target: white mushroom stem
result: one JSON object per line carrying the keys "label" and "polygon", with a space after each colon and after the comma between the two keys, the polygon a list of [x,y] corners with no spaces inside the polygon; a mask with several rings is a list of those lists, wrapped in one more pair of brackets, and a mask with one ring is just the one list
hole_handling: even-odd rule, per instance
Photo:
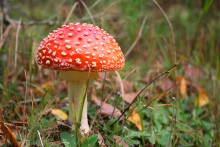
{"label": "white mushroom stem", "polygon": [[[76,82],[69,82],[68,85],[68,89],[69,105],[69,121],[73,123],[75,118],[78,123],[80,119],[80,111],[81,101],[84,101],[83,107],[81,120],[80,129],[82,133],[87,133],[89,132],[89,128],[87,114],[87,95],[85,95],[85,81],[80,81]],[[74,116],[73,112],[74,113],[76,118],[72,117]],[[74,110],[73,108],[72,106],[74,106]]]}
{"label": "white mushroom stem", "polygon": [[[98,73],[93,73],[92,71],[89,75],[89,72],[68,71],[67,71],[61,71],[60,74],[60,78],[67,81],[68,83],[68,87],[69,107],[69,120],[70,122],[74,122],[76,123],[80,121],[80,119],[81,119],[80,126],[80,130],[81,134],[86,134],[89,132],[89,128],[87,114],[87,95],[85,95],[86,91],[86,83],[89,77],[90,78],[94,78],[98,77]],[[82,115],[80,113],[80,111],[82,111]],[[84,104],[83,102],[84,100]],[[81,118],[80,117],[81,116],[82,116]]]}

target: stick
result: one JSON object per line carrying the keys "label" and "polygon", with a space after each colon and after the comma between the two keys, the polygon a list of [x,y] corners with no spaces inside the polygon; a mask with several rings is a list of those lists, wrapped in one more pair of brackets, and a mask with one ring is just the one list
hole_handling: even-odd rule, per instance
{"label": "stick", "polygon": [[71,15],[75,9],[78,4],[78,2],[75,2],[70,11],[64,23],[65,26],[69,21]]}
{"label": "stick", "polygon": [[125,109],[122,113],[117,119],[117,120],[112,123],[112,125],[115,124],[119,119],[120,121],[120,118],[124,115],[126,111],[128,111],[131,106],[137,99],[142,92],[150,85],[164,75],[169,73],[171,70],[177,66],[178,66],[178,64],[174,64],[173,66],[169,68],[169,69],[158,76],[151,81],[138,93],[133,101],[129,104],[127,108],[125,108]]}

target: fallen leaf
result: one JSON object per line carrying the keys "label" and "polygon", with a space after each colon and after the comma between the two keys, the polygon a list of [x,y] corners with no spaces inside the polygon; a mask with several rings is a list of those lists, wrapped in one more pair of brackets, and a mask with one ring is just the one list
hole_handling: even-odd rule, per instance
{"label": "fallen leaf", "polygon": [[130,93],[125,93],[123,99],[124,100],[128,103],[131,104],[129,103],[133,103],[132,102],[136,97],[139,92],[132,92]]}
{"label": "fallen leaf", "polygon": [[109,73],[103,72],[98,72],[99,78],[103,80],[104,79],[108,76],[107,74]]}
{"label": "fallen leaf", "polygon": [[187,82],[185,78],[181,76],[177,76],[176,78],[178,86],[179,84],[179,89],[180,93],[184,99],[185,98],[187,97]]}
{"label": "fallen leaf", "polygon": [[124,142],[120,136],[114,136],[115,145],[117,146],[128,147],[127,143],[125,141]]}
{"label": "fallen leaf", "polygon": [[11,142],[12,145],[16,147],[20,147],[20,146],[14,135],[10,129],[1,121],[0,122],[1,128],[0,126],[1,131],[5,134],[7,139]]}
{"label": "fallen leaf", "polygon": [[104,115],[116,117],[116,118],[120,116],[122,114],[120,110],[115,107],[111,105],[106,103],[107,102],[103,102],[97,98],[97,97],[92,91],[91,95],[91,99],[96,105],[100,106],[100,108],[99,113]]}
{"label": "fallen leaf", "polygon": [[52,88],[54,88],[53,83],[50,81],[47,82],[42,84],[38,87],[36,86],[33,91],[35,94],[41,95],[45,93],[45,90]]}
{"label": "fallen leaf", "polygon": [[175,84],[174,83],[170,78],[165,79],[167,80],[161,80],[158,82],[158,86],[164,91],[167,91],[165,90],[172,88],[170,87],[174,87]]}
{"label": "fallen leaf", "polygon": [[59,109],[51,109],[51,113],[56,116],[58,120],[66,120],[68,117],[68,115],[63,111]]}
{"label": "fallen leaf", "polygon": [[134,87],[132,82],[124,80],[122,80],[122,82],[125,94],[126,93],[133,92],[134,91]]}
{"label": "fallen leaf", "polygon": [[135,124],[135,125],[138,129],[138,130],[142,131],[142,129],[141,120],[139,115],[136,111],[135,108],[131,107],[130,108],[132,111],[130,115],[126,117],[127,119],[128,120],[134,124]]}
{"label": "fallen leaf", "polygon": [[203,89],[199,88],[198,91],[199,92],[198,96],[195,101],[196,106],[201,107],[202,107],[208,104],[209,102],[209,98],[207,94]]}
{"label": "fallen leaf", "polygon": [[67,85],[63,80],[61,83],[60,81],[57,85],[57,89],[59,93],[67,93]]}
{"label": "fallen leaf", "polygon": [[205,72],[201,69],[190,64],[186,66],[184,70],[184,74],[186,78],[188,78],[192,80],[197,80],[203,77],[204,73]]}
{"label": "fallen leaf", "polygon": [[142,80],[142,82],[147,83],[153,80],[155,76],[155,71],[154,73],[151,69],[147,74]]}

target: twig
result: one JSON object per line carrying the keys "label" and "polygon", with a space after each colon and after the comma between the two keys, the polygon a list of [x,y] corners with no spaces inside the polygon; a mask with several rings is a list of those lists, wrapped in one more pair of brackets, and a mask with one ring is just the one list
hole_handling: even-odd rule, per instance
{"label": "twig", "polygon": [[11,25],[7,26],[7,27],[3,34],[0,35],[0,48],[2,48],[8,35],[9,35],[9,33],[12,27],[12,25]]}
{"label": "twig", "polygon": [[146,24],[147,17],[145,16],[143,20],[140,28],[137,36],[135,40],[131,46],[127,51],[125,54],[125,58],[127,58],[127,57],[133,49],[138,42],[142,35],[142,34],[144,27],[145,22]]}
{"label": "twig", "polygon": [[137,99],[142,92],[149,86],[156,81],[161,77],[164,75],[169,74],[170,71],[177,66],[179,65],[177,64],[175,64],[166,71],[162,73],[151,81],[138,93],[134,99],[122,113],[117,119],[117,120],[112,123],[112,125],[115,124],[119,119],[120,121],[120,118],[124,115],[126,111],[128,111],[131,106]]}
{"label": "twig", "polygon": [[[175,87],[176,86],[173,86],[171,87],[164,92],[158,96],[154,98],[151,100],[150,101],[147,105],[144,105],[144,107],[138,111],[136,112],[138,113],[142,111],[148,107],[156,100],[157,100],[162,97],[166,95],[169,91]],[[128,118],[132,113],[133,109],[130,114],[127,115]],[[137,104],[132,108],[134,108],[139,104]]]}
{"label": "twig", "polygon": [[25,80],[25,93],[24,98],[25,104],[24,108],[25,114],[25,116],[27,111],[26,110],[26,103],[28,91],[28,84],[27,73],[25,69],[24,68]]}
{"label": "twig", "polygon": [[134,69],[127,74],[124,78],[123,80],[126,80],[136,69],[137,68]]}
{"label": "twig", "polygon": [[75,9],[78,4],[78,2],[75,2],[70,11],[64,23],[65,26],[67,23],[68,23],[71,16],[71,15]]}
{"label": "twig", "polygon": [[90,19],[91,19],[93,24],[95,25],[95,22],[93,16],[90,11],[86,4],[81,0],[80,1],[82,5],[83,5],[90,17]]}
{"label": "twig", "polygon": [[44,147],[43,143],[39,130],[37,130],[37,134],[40,140],[41,146]]}
{"label": "twig", "polygon": [[15,47],[15,51],[14,64],[14,71],[16,71],[17,63],[17,57],[18,45],[19,31],[20,33],[21,21],[22,21],[20,18],[19,22],[16,33]]}
{"label": "twig", "polygon": [[[92,122],[91,123],[90,130],[94,124],[96,119],[98,115],[98,111],[102,111],[101,110],[101,109],[103,105],[108,99],[108,97],[103,101],[101,101],[101,105],[99,109],[99,110],[97,110],[97,112],[94,117]],[[104,98],[104,91],[105,83],[106,75],[106,71],[105,74],[103,83],[102,94],[102,98]],[[127,76],[122,80],[124,80],[132,74],[136,69],[133,69],[133,70],[129,72]],[[94,93],[94,88],[93,88],[91,93]],[[109,95],[112,95],[112,93],[111,91]],[[114,114],[114,110],[113,111],[112,116]],[[114,105],[114,109],[115,109],[116,108]]]}
{"label": "twig", "polygon": [[95,6],[101,2],[101,0],[96,0],[89,9],[91,9],[95,7]]}

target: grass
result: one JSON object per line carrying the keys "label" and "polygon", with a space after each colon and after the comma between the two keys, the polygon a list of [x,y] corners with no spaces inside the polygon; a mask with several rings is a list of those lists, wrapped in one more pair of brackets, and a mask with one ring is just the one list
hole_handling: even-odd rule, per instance
{"label": "grass", "polygon": [[[94,18],[95,24],[103,28],[116,39],[125,54],[135,41],[131,51],[126,58],[126,63],[124,69],[119,71],[122,79],[126,77],[128,84],[124,85],[125,93],[133,93],[141,90],[151,81],[172,66],[176,61],[180,61],[177,67],[168,74],[152,84],[142,93],[132,105],[140,117],[142,131],[138,130],[134,123],[124,117],[112,125],[117,119],[109,115],[100,115],[99,106],[89,100],[89,115],[90,124],[94,121],[91,134],[77,143],[83,146],[98,146],[98,139],[108,146],[124,145],[133,146],[137,145],[144,146],[219,146],[220,135],[219,124],[219,104],[220,98],[218,91],[220,84],[220,45],[219,38],[220,30],[219,21],[220,13],[217,9],[220,3],[210,0],[188,1],[146,1],[142,0],[136,1],[129,1],[125,0],[115,1],[85,0],[86,8],[79,2],[67,22],[81,22],[92,23]],[[1,21],[0,26],[1,30],[0,57],[0,118],[14,133],[18,141],[25,146],[35,145],[40,146],[68,146],[69,142],[73,147],[77,144],[74,140],[74,131],[66,121],[57,120],[55,116],[50,113],[51,109],[58,108],[68,113],[67,88],[65,83],[57,79],[57,72],[42,69],[34,62],[34,54],[41,40],[49,33],[64,23],[74,5],[73,1],[60,1],[56,4],[53,0],[43,1],[23,1],[8,1],[8,14],[13,21],[9,23]],[[88,90],[89,99],[92,87],[96,87],[95,94],[99,99],[118,108],[123,113],[124,103],[121,98],[119,85],[115,74],[109,73],[105,81],[98,79],[90,82]],[[187,81],[187,94],[186,99],[180,91],[181,85],[177,85],[165,95],[162,85],[169,80],[176,82],[178,75]],[[209,103],[201,107],[195,106],[195,98],[203,98],[198,89],[202,89],[208,97]],[[5,141],[5,136],[0,130],[0,144],[6,146],[11,143]],[[186,76],[188,64],[194,67],[190,70],[193,74]],[[125,116],[129,115],[130,111],[126,111]],[[150,103],[155,98],[161,98]],[[130,104],[125,103],[125,108]],[[146,16],[146,22],[142,22]],[[170,104],[164,106],[160,104]]]}

